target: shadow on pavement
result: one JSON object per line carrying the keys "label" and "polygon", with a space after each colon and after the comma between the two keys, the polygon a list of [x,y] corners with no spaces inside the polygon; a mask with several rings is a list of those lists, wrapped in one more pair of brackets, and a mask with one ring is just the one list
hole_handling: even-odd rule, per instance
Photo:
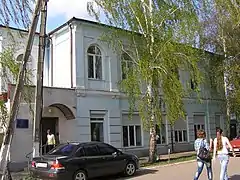
{"label": "shadow on pavement", "polygon": [[125,177],[120,175],[108,177],[105,177],[94,179],[91,180],[117,180],[115,179],[122,180],[126,180],[131,179],[131,178],[145,175],[149,174],[153,174],[157,172],[157,170],[151,169],[142,169],[139,171],[137,171],[135,175],[131,177]]}
{"label": "shadow on pavement", "polygon": [[229,180],[240,180],[240,175],[234,175],[230,177]]}

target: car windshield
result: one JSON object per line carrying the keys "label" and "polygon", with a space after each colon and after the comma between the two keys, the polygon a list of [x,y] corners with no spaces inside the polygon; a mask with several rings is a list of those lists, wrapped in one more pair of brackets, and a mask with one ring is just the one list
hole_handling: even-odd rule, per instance
{"label": "car windshield", "polygon": [[62,144],[64,145],[60,145],[53,149],[47,154],[50,155],[57,155],[68,156],[70,155],[74,152],[77,147],[77,145],[73,144]]}

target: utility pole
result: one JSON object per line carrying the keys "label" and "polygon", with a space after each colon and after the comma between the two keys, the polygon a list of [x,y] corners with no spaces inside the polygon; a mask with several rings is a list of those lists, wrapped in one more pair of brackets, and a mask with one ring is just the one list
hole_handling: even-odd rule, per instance
{"label": "utility pole", "polygon": [[37,81],[35,93],[35,103],[34,116],[33,135],[34,140],[33,145],[33,157],[35,157],[39,156],[40,148],[40,122],[42,118],[43,100],[43,73],[44,61],[45,53],[46,35],[46,31],[47,11],[47,6],[48,0],[42,0],[41,15],[40,33],[39,40],[38,60],[37,67]]}
{"label": "utility pole", "polygon": [[38,22],[40,9],[42,0],[38,0],[36,3],[35,10],[34,10],[32,22],[29,30],[28,37],[27,45],[26,45],[24,54],[23,56],[22,65],[20,69],[17,81],[13,98],[10,111],[9,123],[8,124],[6,133],[4,137],[3,143],[1,147],[0,156],[0,168],[2,177],[1,178],[2,180],[5,178],[9,156],[10,147],[11,145],[15,127],[15,119],[17,115],[18,110],[21,98],[21,93],[24,89],[24,83],[26,67],[29,57],[31,53],[33,43],[37,26]]}

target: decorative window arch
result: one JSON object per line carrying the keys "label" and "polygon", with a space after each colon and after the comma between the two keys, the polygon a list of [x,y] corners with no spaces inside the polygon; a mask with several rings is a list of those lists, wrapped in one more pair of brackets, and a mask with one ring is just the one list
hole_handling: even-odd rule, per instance
{"label": "decorative window arch", "polygon": [[[32,56],[30,55],[27,63],[25,75],[26,77],[27,75],[27,79],[25,76],[25,82],[27,84],[32,84],[31,79],[32,74],[33,76],[32,72],[32,68],[31,66],[32,60]],[[19,65],[20,66],[23,62],[23,56],[24,56],[23,54],[19,54],[16,59],[16,61]]]}
{"label": "decorative window arch", "polygon": [[[16,62],[21,63],[23,62],[23,54],[19,54],[16,59]],[[28,60],[28,64],[30,64],[32,61],[32,56],[30,55]]]}
{"label": "decorative window arch", "polygon": [[93,79],[102,79],[102,53],[100,49],[97,45],[90,45],[87,51],[88,68],[88,78]]}
{"label": "decorative window arch", "polygon": [[22,63],[23,58],[23,54],[21,54],[17,56],[16,60],[18,63]]}
{"label": "decorative window arch", "polygon": [[133,65],[133,62],[131,58],[128,53],[124,52],[123,52],[121,56],[121,65],[122,79],[126,79],[127,78],[127,74],[130,68],[131,69]]}

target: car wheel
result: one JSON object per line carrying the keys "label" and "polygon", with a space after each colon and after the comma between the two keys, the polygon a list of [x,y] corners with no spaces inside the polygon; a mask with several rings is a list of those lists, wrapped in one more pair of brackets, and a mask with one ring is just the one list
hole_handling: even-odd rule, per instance
{"label": "car wheel", "polygon": [[87,180],[87,175],[85,171],[81,170],[80,170],[76,172],[74,176],[74,179],[72,180]]}
{"label": "car wheel", "polygon": [[136,164],[134,162],[130,161],[131,162],[128,162],[125,168],[124,173],[126,176],[131,176],[135,174],[136,170]]}

